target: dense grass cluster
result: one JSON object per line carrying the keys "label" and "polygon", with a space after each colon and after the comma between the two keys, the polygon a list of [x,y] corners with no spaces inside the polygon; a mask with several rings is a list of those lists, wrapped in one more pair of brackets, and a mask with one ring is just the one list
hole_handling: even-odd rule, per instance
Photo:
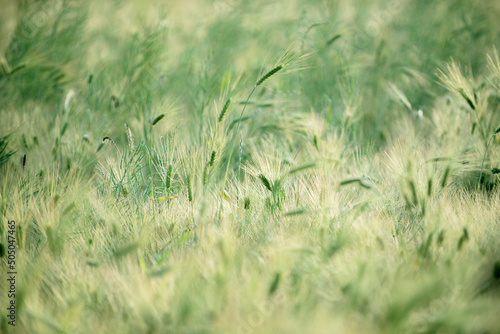
{"label": "dense grass cluster", "polygon": [[[309,1],[156,1],[0,0],[0,294],[0,333],[498,333],[500,329],[500,60],[496,47],[500,46],[500,2],[495,0]],[[16,221],[16,328],[7,323],[7,223]]]}

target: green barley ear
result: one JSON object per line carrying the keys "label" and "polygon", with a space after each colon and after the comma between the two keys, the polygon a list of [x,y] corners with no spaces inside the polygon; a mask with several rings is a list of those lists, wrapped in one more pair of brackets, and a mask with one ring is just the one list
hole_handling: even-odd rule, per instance
{"label": "green barley ear", "polygon": [[244,209],[246,210],[250,209],[251,203],[249,196],[248,198],[247,196],[244,200]]}
{"label": "green barley ear", "polygon": [[441,230],[438,236],[436,241],[438,246],[441,246],[443,244],[444,238],[445,237],[444,234],[444,230]]}
{"label": "green barley ear", "polygon": [[307,169],[313,168],[316,166],[316,162],[312,161],[313,162],[309,162],[302,164],[298,165],[292,168],[288,171],[288,174],[292,174],[300,172]]}
{"label": "green barley ear", "polygon": [[167,169],[166,182],[166,189],[169,190],[171,186],[172,174],[173,169],[172,165],[169,165]]}
{"label": "green barley ear", "polygon": [[214,149],[211,154],[211,156],[209,162],[209,166],[212,167],[213,167],[213,166],[215,162],[216,152]]}
{"label": "green barley ear", "polygon": [[408,183],[409,186],[412,194],[413,199],[413,203],[415,206],[418,205],[418,201],[419,202],[417,193],[415,184],[413,180],[410,180]]}
{"label": "green barley ear", "polygon": [[362,179],[360,178],[350,178],[348,179],[343,180],[340,182],[340,186],[343,186],[354,183],[360,183]]}
{"label": "green barley ear", "polygon": [[431,197],[432,193],[432,184],[433,182],[432,177],[428,179],[427,193],[428,197]]}
{"label": "green barley ear", "polygon": [[161,120],[165,117],[165,114],[161,114],[159,115],[151,121],[153,127],[155,125]]}
{"label": "green barley ear", "polygon": [[210,166],[206,165],[205,166],[203,172],[202,178],[202,182],[203,186],[205,186],[207,181],[208,173],[208,167]]}
{"label": "green barley ear", "polygon": [[274,295],[277,290],[279,286],[281,274],[278,272],[277,272],[274,277],[273,281],[271,283],[268,291],[268,295],[270,296]]}
{"label": "green barley ear", "polygon": [[268,179],[267,179],[265,175],[261,174],[259,174],[259,178],[263,184],[268,190],[272,192],[272,188],[271,184]]}
{"label": "green barley ear", "polygon": [[499,280],[500,278],[500,261],[496,261],[493,266],[493,270],[492,272],[494,279]]}
{"label": "green barley ear", "polygon": [[96,153],[100,151],[104,146],[104,142],[101,142],[98,146],[96,150]]}
{"label": "green barley ear", "polygon": [[65,122],[60,132],[60,135],[61,137],[64,136],[65,133],[69,125],[69,123],[67,122]]}
{"label": "green barley ear", "polygon": [[459,240],[457,244],[457,250],[461,250],[465,242],[469,240],[469,238],[468,231],[466,227],[463,228],[463,233]]}
{"label": "green barley ear", "polygon": [[120,104],[118,98],[116,96],[112,95],[111,98],[112,106],[115,110],[116,109],[118,108]]}
{"label": "green barley ear", "polygon": [[472,87],[469,79],[464,76],[459,66],[453,61],[449,64],[448,64],[445,71],[439,70],[437,74],[443,86],[452,92],[454,92],[463,98],[472,110],[476,110],[477,106],[476,100],[476,96]]}
{"label": "green barley ear", "polygon": [[193,196],[191,186],[191,179],[189,174],[187,177],[186,183],[187,181],[188,194],[188,198],[189,202],[192,202],[193,200]]}
{"label": "green barley ear", "polygon": [[298,208],[289,211],[285,213],[284,212],[284,216],[294,216],[301,215],[307,212],[306,211],[304,208]]}
{"label": "green barley ear", "polygon": [[313,137],[313,143],[317,151],[318,149],[319,151],[318,138],[315,134]]}
{"label": "green barley ear", "polygon": [[458,92],[464,99],[472,110],[476,110],[476,105],[474,101],[465,93],[464,89],[460,88],[459,87]]}
{"label": "green barley ear", "polygon": [[447,183],[447,181],[451,168],[452,167],[448,166],[445,171],[443,176],[441,184],[441,188],[445,188],[445,187]]}
{"label": "green barley ear", "polygon": [[231,98],[228,98],[223,108],[220,113],[218,120],[219,123],[221,123],[231,103]]}
{"label": "green barley ear", "polygon": [[269,71],[260,78],[257,82],[255,86],[255,87],[260,86],[263,82],[282,69],[283,69],[284,66],[282,64],[277,66],[276,67]]}
{"label": "green barley ear", "polygon": [[326,42],[326,46],[328,46],[332,44],[337,40],[343,36],[341,34],[337,34],[335,35]]}

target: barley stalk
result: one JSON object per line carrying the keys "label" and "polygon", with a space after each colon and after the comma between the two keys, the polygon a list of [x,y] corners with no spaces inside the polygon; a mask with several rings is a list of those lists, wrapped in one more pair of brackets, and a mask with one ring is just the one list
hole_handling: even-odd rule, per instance
{"label": "barley stalk", "polygon": [[500,132],[500,127],[496,129],[494,133],[488,140],[483,157],[481,165],[481,167],[478,179],[478,187],[480,187],[481,179],[483,173],[484,163],[488,149],[492,140],[495,136],[497,134]]}
{"label": "barley stalk", "polygon": [[[223,184],[222,188],[224,189],[226,184],[231,158],[233,153],[233,149],[236,141],[236,135],[240,129],[241,121],[247,106],[250,99],[257,87],[270,77],[282,69],[285,66],[282,64],[274,68],[268,72],[258,80],[253,88],[250,92],[243,106],[237,125],[229,155],[224,176]],[[221,219],[222,209],[222,200],[221,202],[218,215],[220,220]],[[267,181],[269,190],[272,191],[270,186],[269,181]]]}

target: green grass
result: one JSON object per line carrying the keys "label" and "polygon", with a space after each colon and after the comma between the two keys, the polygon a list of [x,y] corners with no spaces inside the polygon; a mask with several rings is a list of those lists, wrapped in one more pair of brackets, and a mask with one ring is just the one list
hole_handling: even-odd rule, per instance
{"label": "green grass", "polygon": [[[1,333],[496,333],[500,331],[500,203],[499,190],[500,62],[496,48],[500,45],[500,6],[497,1],[355,1],[147,1],[3,0],[0,5],[0,81],[0,257]],[[16,221],[16,327],[8,325],[8,223]]]}

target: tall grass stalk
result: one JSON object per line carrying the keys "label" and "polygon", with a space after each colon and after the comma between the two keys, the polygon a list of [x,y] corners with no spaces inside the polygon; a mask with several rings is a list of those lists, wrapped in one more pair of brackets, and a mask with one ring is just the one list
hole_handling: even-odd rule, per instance
{"label": "tall grass stalk", "polygon": [[[282,64],[275,67],[263,75],[259,78],[247,97],[243,105],[242,110],[239,116],[235,131],[233,133],[233,138],[231,141],[232,143],[229,152],[228,162],[227,163],[222,184],[222,191],[224,191],[226,186],[227,178],[231,162],[233,152],[236,141],[237,135],[240,131],[240,127],[243,116],[249,101],[251,97],[254,93],[257,88],[265,81],[278,72],[283,69],[284,65]],[[218,220],[220,223],[222,216],[222,196],[220,200]],[[238,194],[240,193],[239,188],[239,184],[237,184],[238,190]]]}

